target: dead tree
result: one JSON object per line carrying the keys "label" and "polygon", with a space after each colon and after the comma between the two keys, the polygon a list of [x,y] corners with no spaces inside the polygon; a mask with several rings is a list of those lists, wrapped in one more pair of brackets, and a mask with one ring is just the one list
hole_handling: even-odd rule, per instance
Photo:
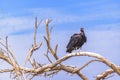
{"label": "dead tree", "polygon": [[[36,50],[40,49],[41,45],[42,47],[42,42],[38,42],[37,44],[37,37],[36,39],[37,32],[39,27],[42,22],[42,20],[38,22],[37,17],[35,19],[35,24],[34,39],[34,43],[33,43],[31,48],[27,54],[27,56],[23,66],[20,65],[17,61],[15,57],[15,52],[14,54],[12,50],[9,46],[7,36],[5,40],[0,39],[0,59],[9,64],[10,66],[11,64],[11,68],[7,69],[0,69],[0,73],[11,73],[9,74],[13,76],[11,77],[17,80],[20,80],[20,76],[21,77],[25,80],[31,80],[36,76],[43,74],[43,76],[50,76],[59,72],[62,70],[69,73],[73,74],[77,74],[81,79],[85,80],[89,80],[90,79],[86,76],[88,75],[84,75],[81,70],[85,69],[89,64],[98,61],[96,62],[101,62],[110,68],[111,69],[109,69],[105,71],[100,74],[96,75],[96,80],[99,80],[104,79],[109,76],[109,75],[113,73],[117,73],[120,77],[120,66],[118,66],[113,63],[103,56],[102,56],[99,54],[91,52],[77,52],[65,55],[63,57],[59,58],[57,55],[58,53],[57,52],[58,48],[58,44],[56,44],[55,48],[51,47],[51,29],[49,29],[49,25],[51,21],[52,20],[47,19],[46,22],[46,36],[44,36],[44,38],[46,42],[47,48],[46,53],[45,55],[49,62],[48,64],[44,64],[38,63],[36,59],[33,59],[31,58],[33,54]],[[85,64],[80,67],[75,67],[68,65],[64,65],[62,62],[66,61],[75,56],[86,56],[95,58],[95,60],[91,60],[89,61]],[[28,61],[31,64],[32,68],[28,68],[26,64]],[[51,59],[48,54],[52,55],[55,59],[54,63]]]}

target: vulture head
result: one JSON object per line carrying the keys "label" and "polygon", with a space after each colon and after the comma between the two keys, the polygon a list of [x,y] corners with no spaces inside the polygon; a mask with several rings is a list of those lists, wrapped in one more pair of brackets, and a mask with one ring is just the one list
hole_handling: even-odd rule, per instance
{"label": "vulture head", "polygon": [[84,28],[81,28],[80,31],[83,32],[84,32]]}

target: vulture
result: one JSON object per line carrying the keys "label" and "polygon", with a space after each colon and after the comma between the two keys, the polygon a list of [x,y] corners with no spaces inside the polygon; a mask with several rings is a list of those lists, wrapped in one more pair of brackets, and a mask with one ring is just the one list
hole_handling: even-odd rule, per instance
{"label": "vulture", "polygon": [[81,27],[80,32],[81,33],[75,34],[72,35],[68,44],[66,48],[67,48],[66,52],[70,53],[74,50],[76,50],[80,48],[80,50],[82,46],[87,40],[87,39],[84,32],[84,28],[82,28]]}

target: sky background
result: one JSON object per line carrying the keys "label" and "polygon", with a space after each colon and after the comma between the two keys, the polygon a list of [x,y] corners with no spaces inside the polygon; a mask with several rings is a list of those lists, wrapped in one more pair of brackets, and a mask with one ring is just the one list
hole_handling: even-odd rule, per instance
{"label": "sky background", "polygon": [[[50,0],[1,0],[0,3],[0,38],[5,39],[6,36],[8,36],[9,43],[12,48],[14,51],[18,62],[22,65],[29,50],[33,42],[34,23],[34,19],[37,15],[38,19],[39,20],[43,19],[43,23],[40,26],[37,37],[39,42],[40,41],[44,43],[43,44],[39,51],[36,52],[33,56],[38,62],[43,63],[48,63],[47,59],[42,55],[45,54],[46,48],[46,44],[43,38],[44,35],[45,37],[45,21],[47,18],[52,19],[52,23],[49,25],[54,27],[51,36],[52,40],[51,41],[53,48],[58,42],[59,47],[58,52],[58,56],[61,57],[65,55],[66,55],[66,46],[69,40],[71,35],[75,33],[79,33],[80,28],[83,27],[85,28],[85,32],[88,39],[87,43],[82,47],[83,51],[87,51],[94,52],[98,53],[104,56],[117,65],[120,65],[120,57],[119,59],[120,53],[120,0]],[[96,62],[91,64],[86,68],[81,71],[91,80],[95,80],[96,75],[101,73],[107,69],[110,69],[101,63]],[[78,76],[76,75],[72,75],[62,71],[61,72],[54,76],[45,78],[41,76],[36,77],[32,80],[80,80]],[[75,57],[75,58],[68,59],[70,60],[64,62],[64,64],[74,65],[78,67],[79,67],[87,62],[94,58],[84,57]],[[8,75],[4,74],[0,74],[0,80],[11,80]],[[120,78],[117,74],[113,74],[115,75],[113,77],[106,79],[109,80],[119,80]],[[9,66],[1,61],[1,65],[0,68],[9,67]]]}

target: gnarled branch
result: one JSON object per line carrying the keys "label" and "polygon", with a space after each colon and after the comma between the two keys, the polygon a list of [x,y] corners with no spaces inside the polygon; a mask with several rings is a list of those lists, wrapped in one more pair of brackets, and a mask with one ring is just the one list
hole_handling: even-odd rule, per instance
{"label": "gnarled branch", "polygon": [[[24,80],[28,80],[26,79],[30,78],[30,80],[36,76],[41,74],[45,76],[49,76],[57,73],[61,71],[62,70],[69,73],[73,74],[77,74],[81,79],[85,80],[89,80],[89,78],[80,71],[84,69],[89,65],[89,64],[95,61],[100,62],[101,62],[110,68],[99,75],[96,76],[96,80],[104,79],[105,78],[109,75],[113,73],[117,73],[120,77],[120,66],[118,66],[113,63],[103,56],[97,53],[89,52],[76,52],[64,55],[64,56],[60,58],[57,56],[58,52],[57,53],[58,48],[58,44],[56,44],[55,48],[52,48],[51,45],[51,34],[52,27],[50,30],[49,27],[49,23],[52,21],[48,19],[46,21],[46,36],[44,36],[45,42],[46,40],[47,47],[46,51],[47,53],[45,55],[49,62],[50,63],[44,64],[38,63],[36,59],[34,57],[32,60],[33,53],[37,50],[42,46],[42,42],[37,43],[37,37],[36,37],[39,26],[42,22],[42,20],[41,19],[39,23],[37,20],[37,16],[35,19],[35,26],[34,37],[34,41],[31,48],[27,54],[27,55],[24,66],[19,65],[19,64],[16,60],[15,56],[11,50],[10,49],[8,45],[8,40],[6,36],[6,42],[2,42],[0,39],[0,45],[1,49],[0,54],[0,59],[1,59],[11,65],[12,68],[8,69],[0,69],[0,73],[5,73],[10,72],[13,76],[14,78],[19,79],[21,78],[19,77],[23,77]],[[78,67],[75,66],[65,65],[61,62],[67,61],[71,58],[77,56],[86,56],[90,57],[95,58],[95,60],[91,60],[86,63],[78,68]],[[32,66],[33,67],[29,68],[26,66],[25,65],[28,60]],[[52,61],[51,57],[49,57],[48,53],[52,53],[49,55],[52,55],[55,59],[55,61]]]}

